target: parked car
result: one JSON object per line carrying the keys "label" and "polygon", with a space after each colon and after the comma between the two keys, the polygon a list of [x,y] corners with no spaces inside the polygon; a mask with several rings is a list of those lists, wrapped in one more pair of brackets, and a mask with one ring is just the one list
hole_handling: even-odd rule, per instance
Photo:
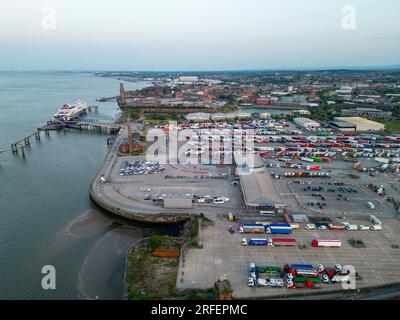
{"label": "parked car", "polygon": [[307,230],[315,230],[316,228],[315,224],[307,224],[303,227]]}

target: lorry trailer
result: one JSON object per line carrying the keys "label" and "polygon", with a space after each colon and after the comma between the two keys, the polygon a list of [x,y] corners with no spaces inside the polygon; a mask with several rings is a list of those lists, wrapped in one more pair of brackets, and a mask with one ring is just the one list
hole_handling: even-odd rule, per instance
{"label": "lorry trailer", "polygon": [[265,229],[264,225],[258,224],[240,224],[239,227],[239,233],[265,233]]}
{"label": "lorry trailer", "polygon": [[[267,246],[269,242],[269,239],[264,238],[260,239],[256,238],[252,238],[248,241],[248,245],[253,246]],[[242,242],[243,244],[243,239]],[[244,240],[246,240],[245,238]]]}
{"label": "lorry trailer", "polygon": [[341,247],[342,243],[340,239],[314,239],[313,241],[312,239],[311,245],[314,247]]}
{"label": "lorry trailer", "polygon": [[267,234],[291,234],[292,232],[292,228],[290,224],[269,224],[265,229]]}
{"label": "lorry trailer", "polygon": [[271,238],[273,246],[296,246],[297,242],[296,239],[292,238]]}

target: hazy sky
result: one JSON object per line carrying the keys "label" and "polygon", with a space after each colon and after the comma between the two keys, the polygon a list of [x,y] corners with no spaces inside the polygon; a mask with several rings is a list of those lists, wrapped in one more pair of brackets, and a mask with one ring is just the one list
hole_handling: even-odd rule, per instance
{"label": "hazy sky", "polygon": [[[167,0],[0,0],[0,70],[213,70],[299,67],[368,66],[400,64],[400,0]],[[344,20],[350,29],[343,28],[342,21],[346,15],[342,11],[347,4],[355,8],[355,29],[351,29],[354,24],[351,18]]]}

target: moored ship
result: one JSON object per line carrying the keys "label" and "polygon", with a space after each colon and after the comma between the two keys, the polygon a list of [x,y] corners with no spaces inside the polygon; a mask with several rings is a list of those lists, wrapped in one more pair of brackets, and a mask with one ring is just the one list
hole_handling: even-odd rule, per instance
{"label": "moored ship", "polygon": [[58,122],[64,122],[73,120],[78,118],[87,112],[87,108],[88,108],[87,104],[83,102],[78,101],[72,104],[64,104],[57,112],[54,116],[54,117],[53,121]]}

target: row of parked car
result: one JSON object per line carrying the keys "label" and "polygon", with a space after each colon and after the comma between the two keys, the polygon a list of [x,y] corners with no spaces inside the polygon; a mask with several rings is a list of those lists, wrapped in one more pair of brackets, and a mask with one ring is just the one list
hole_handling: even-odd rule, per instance
{"label": "row of parked car", "polygon": [[161,173],[165,171],[165,166],[156,161],[123,161],[121,164],[120,171],[120,175],[123,176],[131,175],[154,174]]}
{"label": "row of parked car", "polygon": [[[192,202],[195,203],[223,204],[230,201],[230,198],[226,197],[213,197],[210,195],[200,196],[188,194],[185,195],[189,197],[192,196]],[[144,196],[144,200],[151,200],[154,202],[159,201],[163,201],[165,197],[173,195],[171,194],[157,194],[155,195],[147,194],[145,195]],[[149,191],[151,189],[142,189],[145,191]]]}
{"label": "row of parked car", "polygon": [[303,227],[307,230],[334,230],[361,231],[365,231],[369,230],[374,231],[378,231],[382,230],[382,226],[380,225],[373,225],[371,226],[367,225],[363,225],[351,224],[347,222],[341,222],[343,223],[337,225],[329,224],[307,224]]}

